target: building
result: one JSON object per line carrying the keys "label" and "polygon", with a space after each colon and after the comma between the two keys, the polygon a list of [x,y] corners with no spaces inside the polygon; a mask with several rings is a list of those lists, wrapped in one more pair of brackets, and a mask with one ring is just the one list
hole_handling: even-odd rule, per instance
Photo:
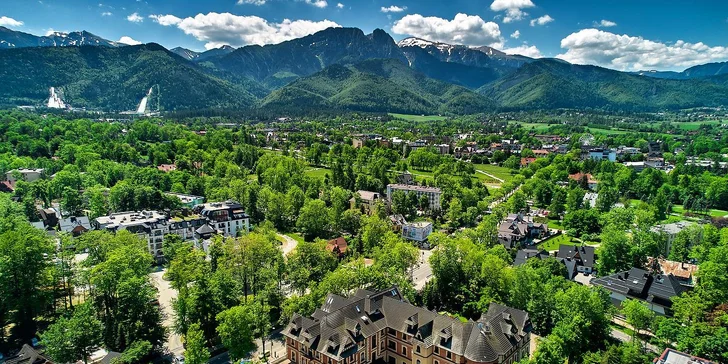
{"label": "building", "polygon": [[648,307],[655,312],[662,315],[671,315],[672,298],[681,294],[687,290],[674,276],[667,274],[653,274],[643,269],[637,268],[633,268],[628,271],[618,273],[604,277],[596,278],[591,281],[592,285],[600,286],[610,291],[610,296],[614,305],[620,307],[623,302],[628,299],[636,299],[647,303]]}
{"label": "building", "polygon": [[348,244],[344,237],[338,237],[338,238],[330,240],[327,243],[326,249],[336,255],[340,260],[343,259],[347,252],[348,248]]}
{"label": "building", "polygon": [[717,364],[719,363],[705,359],[697,357],[691,355],[686,353],[680,352],[671,348],[666,348],[662,354],[652,362],[655,364]]}
{"label": "building", "polygon": [[403,151],[403,153],[416,151],[417,149],[424,148],[427,146],[427,142],[424,140],[418,140],[404,144]]}
{"label": "building", "polygon": [[587,187],[591,190],[596,190],[598,183],[598,182],[591,174],[587,173],[583,173],[579,172],[579,173],[569,175],[569,179],[573,180],[581,184],[583,180],[586,180]]}
{"label": "building", "polygon": [[657,233],[662,234],[665,238],[665,256],[669,256],[671,250],[672,244],[680,231],[693,225],[695,225],[695,223],[687,221],[680,221],[678,222],[661,225],[657,225],[651,228],[651,231]]}
{"label": "building", "polygon": [[509,214],[505,221],[500,224],[498,232],[498,241],[508,249],[524,246],[535,238],[541,238],[547,236],[549,232],[547,224],[541,223],[535,223],[531,217],[525,217],[520,214]]}
{"label": "building", "polygon": [[156,168],[160,171],[167,173],[178,170],[175,164],[161,164]]}
{"label": "building", "polygon": [[486,312],[476,321],[462,322],[455,318],[433,312],[410,304],[395,287],[377,293],[361,289],[348,298],[329,293],[322,307],[316,310],[310,318],[294,314],[282,333],[286,338],[287,359],[293,364],[359,364],[376,363],[399,364],[460,364],[513,363],[529,356],[531,323],[527,312],[492,303]]}
{"label": "building", "polygon": [[234,201],[229,200],[222,202],[205,203],[196,207],[194,211],[199,211],[200,215],[206,218],[211,225],[213,229],[217,229],[227,236],[237,236],[239,232],[245,232],[249,231],[249,217],[244,211],[243,206]]}
{"label": "building", "polygon": [[448,144],[437,144],[439,145],[434,145],[434,148],[439,152],[437,153],[441,154],[445,155],[450,154],[450,145]]}
{"label": "building", "polygon": [[547,157],[551,152],[549,150],[543,149],[534,149],[532,151],[537,158],[543,157]]}
{"label": "building", "polygon": [[580,273],[590,274],[594,271],[595,255],[595,247],[586,245],[578,246],[565,245],[560,245],[556,256],[561,259],[562,259],[567,268],[567,272],[570,278],[573,278],[577,272]]}
{"label": "building", "polygon": [[18,179],[17,177],[19,174],[20,179],[27,182],[33,182],[41,179],[44,171],[41,167],[36,169],[19,169],[6,172],[6,179],[14,189],[15,183]]}
{"label": "building", "polygon": [[526,167],[536,161],[536,158],[530,158],[522,157],[520,161],[521,168],[522,167]]}
{"label": "building", "polygon": [[405,239],[411,240],[416,242],[422,244],[426,241],[428,237],[433,231],[433,226],[431,222],[422,221],[424,222],[405,223],[402,227],[402,231],[401,236]]}
{"label": "building", "polygon": [[402,228],[407,222],[403,215],[399,214],[394,214],[396,215],[389,215],[388,217],[391,225],[394,232],[401,232]]}
{"label": "building", "polygon": [[537,259],[542,260],[550,257],[549,253],[543,250],[535,249],[519,249],[516,254],[513,265],[518,266],[525,264],[529,259]]}
{"label": "building", "polygon": [[397,191],[402,191],[407,194],[414,193],[417,195],[418,201],[423,196],[427,196],[429,203],[429,210],[439,210],[441,207],[441,190],[438,188],[412,185],[396,184],[389,184],[387,187],[387,193],[388,203],[391,207],[392,197],[393,193]]}
{"label": "building", "polygon": [[586,159],[590,159],[599,161],[606,160],[613,162],[616,161],[616,151],[612,149],[602,148],[595,148],[586,146],[582,150],[581,158],[582,160]]}
{"label": "building", "polygon": [[203,229],[203,231],[210,230],[210,233],[216,232],[209,225],[207,219],[199,215],[191,215],[189,216],[177,216],[169,218],[168,223],[168,234],[173,234],[178,235],[185,240],[205,239],[196,231],[206,225],[209,227]]}
{"label": "building", "polygon": [[358,190],[355,194],[350,200],[350,207],[353,208],[360,206],[364,209],[367,214],[371,213],[376,205],[378,201],[384,201],[383,197],[377,192],[368,191],[362,190]]}
{"label": "building", "polygon": [[186,207],[191,209],[195,207],[204,203],[205,197],[186,194],[178,193],[166,193],[166,195],[176,197],[180,200],[183,207]]}
{"label": "building", "polygon": [[93,223],[94,229],[101,229],[116,232],[122,230],[126,230],[138,236],[147,241],[148,250],[151,254],[159,259],[163,258],[162,248],[164,235],[168,233],[168,220],[167,216],[156,211],[142,211],[140,212],[122,212],[96,218]]}
{"label": "building", "polygon": [[681,262],[672,261],[661,258],[648,257],[647,266],[651,268],[654,271],[658,271],[664,274],[672,275],[677,279],[679,283],[685,286],[693,287],[695,282],[695,274],[698,269],[698,265]]}
{"label": "building", "polygon": [[41,352],[35,349],[28,344],[24,344],[19,352],[14,356],[7,359],[4,363],[7,364],[51,364],[54,363]]}

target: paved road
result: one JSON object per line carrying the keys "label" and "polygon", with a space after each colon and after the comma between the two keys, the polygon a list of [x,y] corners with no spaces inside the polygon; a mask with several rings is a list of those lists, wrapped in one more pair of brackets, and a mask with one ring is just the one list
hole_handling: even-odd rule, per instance
{"label": "paved road", "polygon": [[295,249],[298,243],[298,241],[287,235],[277,233],[277,236],[283,239],[284,241],[283,243],[282,241],[281,249],[283,253],[284,257],[286,256]]}
{"label": "paved road", "polygon": [[[611,336],[619,341],[627,343],[632,341],[632,337],[629,335],[612,327],[611,332]],[[648,350],[652,352],[658,354],[662,352],[659,349],[659,348],[649,343],[643,342],[644,347]]]}
{"label": "paved road", "polygon": [[175,355],[182,354],[184,350],[180,336],[174,333],[172,329],[175,316],[171,300],[177,297],[177,291],[172,288],[169,282],[163,279],[163,277],[165,270],[163,269],[150,274],[153,282],[159,291],[159,302],[163,312],[163,324],[168,332],[168,338],[164,348]]}
{"label": "paved road", "polygon": [[424,288],[425,284],[432,279],[432,271],[431,267],[429,263],[429,259],[433,252],[433,250],[420,250],[420,260],[417,265],[412,274],[414,288],[419,291]]}

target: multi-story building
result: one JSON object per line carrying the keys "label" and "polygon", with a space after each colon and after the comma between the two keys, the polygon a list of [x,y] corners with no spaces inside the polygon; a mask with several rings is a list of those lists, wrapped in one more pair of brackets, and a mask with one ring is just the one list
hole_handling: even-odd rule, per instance
{"label": "multi-story building", "polygon": [[249,217],[245,212],[242,205],[234,201],[229,200],[224,202],[216,202],[199,205],[194,209],[202,216],[206,218],[213,228],[221,231],[223,235],[232,236],[237,236],[239,232],[247,232],[249,229]]}
{"label": "multi-story building", "polygon": [[402,237],[405,239],[411,240],[421,244],[426,241],[428,237],[433,231],[433,226],[431,222],[423,221],[418,222],[404,224],[402,228]]}
{"label": "multi-story building", "polygon": [[140,212],[122,212],[96,218],[92,224],[95,229],[103,229],[116,232],[120,230],[126,230],[135,234],[147,241],[149,252],[160,260],[163,256],[162,250],[164,235],[169,232],[167,216],[156,211],[142,211]]}
{"label": "multi-story building", "polygon": [[672,274],[653,273],[639,268],[632,268],[628,271],[624,271],[591,280],[592,285],[602,287],[609,291],[612,303],[619,307],[622,303],[628,299],[636,299],[645,302],[648,308],[661,315],[672,315],[672,298],[678,296],[687,290]]}
{"label": "multi-story building", "polygon": [[186,194],[178,193],[173,193],[169,192],[171,193],[166,193],[166,195],[176,197],[180,200],[183,207],[186,207],[191,209],[198,205],[204,204],[205,197]]}
{"label": "multi-story building", "polygon": [[404,298],[398,289],[394,287],[380,292],[373,292],[360,289],[350,298],[329,294],[324,304],[309,317],[294,314],[290,322],[283,332],[286,337],[287,358],[293,364],[364,364],[378,362],[390,364],[457,364],[514,363],[529,356],[531,323],[527,312],[492,303],[478,320],[465,322],[412,305]]}
{"label": "multi-story building", "polygon": [[389,184],[387,187],[387,194],[388,204],[391,205],[393,192],[402,191],[407,194],[411,193],[415,193],[418,199],[422,196],[426,196],[429,201],[429,210],[439,210],[441,207],[441,190],[438,188],[412,185],[396,184]]}
{"label": "multi-story building", "polygon": [[582,150],[581,159],[585,160],[586,159],[590,159],[599,161],[606,160],[613,162],[616,161],[616,151],[612,149],[602,148],[593,148],[588,146]]}
{"label": "multi-story building", "polygon": [[43,175],[44,169],[40,168],[35,169],[19,169],[6,172],[6,180],[14,186],[17,180],[16,175],[19,175],[21,180],[28,182],[33,182],[40,179]]}

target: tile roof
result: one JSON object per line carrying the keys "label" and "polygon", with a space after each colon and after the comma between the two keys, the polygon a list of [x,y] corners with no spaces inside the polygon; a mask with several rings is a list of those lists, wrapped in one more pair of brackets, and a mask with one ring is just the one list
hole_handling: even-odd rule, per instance
{"label": "tile roof", "polygon": [[504,355],[525,338],[531,330],[531,326],[528,314],[523,311],[492,303],[487,312],[477,322],[471,321],[464,323],[454,318],[436,313],[410,304],[401,294],[398,288],[394,287],[376,293],[360,289],[353,296],[346,298],[332,294],[328,295],[323,305],[309,318],[294,314],[290,322],[283,332],[284,335],[336,360],[347,358],[358,350],[357,343],[385,329],[389,328],[411,335],[414,340],[427,347],[436,346],[462,356],[471,361],[480,362],[497,361],[499,355]]}
{"label": "tile roof", "polygon": [[608,276],[597,278],[591,281],[591,284],[601,286],[608,290],[624,295],[631,298],[643,300],[652,303],[665,307],[671,307],[672,303],[671,298],[679,295],[687,290],[685,287],[680,284],[674,276],[661,274],[652,274],[643,269],[637,268],[633,268],[628,271],[616,273]]}
{"label": "tile roof", "polygon": [[592,246],[582,245],[584,246],[577,246],[565,245],[563,244],[559,246],[559,251],[557,257],[562,258],[569,260],[573,260],[585,267],[593,268],[595,260],[595,248]]}
{"label": "tile roof", "polygon": [[535,249],[522,249],[517,251],[513,266],[518,266],[526,263],[527,260],[532,258],[543,259],[549,257],[549,253],[543,250]]}

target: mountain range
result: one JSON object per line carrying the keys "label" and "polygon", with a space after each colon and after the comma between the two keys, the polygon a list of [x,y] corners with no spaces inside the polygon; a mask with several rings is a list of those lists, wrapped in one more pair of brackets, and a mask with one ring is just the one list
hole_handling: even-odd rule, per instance
{"label": "mountain range", "polygon": [[151,87],[158,86],[159,104],[163,110],[219,108],[230,109],[257,108],[288,111],[324,109],[413,113],[465,114],[496,109],[588,108],[643,111],[728,105],[728,63],[715,63],[693,67],[681,72],[622,72],[594,66],[576,65],[554,59],[538,59],[506,54],[490,47],[473,47],[435,42],[417,38],[407,38],[397,42],[383,30],[378,29],[367,35],[358,28],[330,28],[304,37],[270,45],[235,48],[228,46],[201,52],[178,47],[168,50],[157,44],[128,46],[101,38],[85,31],[37,36],[0,27],[0,85],[0,105],[43,104],[51,86],[61,91],[64,99],[69,105],[108,110],[132,110]]}

